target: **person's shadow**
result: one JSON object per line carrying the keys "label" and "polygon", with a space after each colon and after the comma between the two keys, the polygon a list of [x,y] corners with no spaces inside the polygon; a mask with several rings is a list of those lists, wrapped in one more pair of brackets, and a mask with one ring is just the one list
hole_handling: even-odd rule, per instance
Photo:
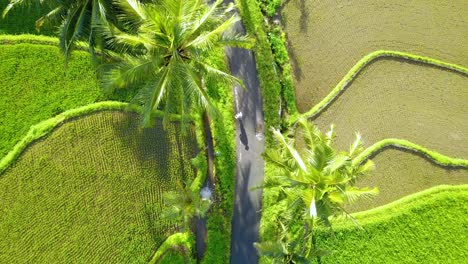
{"label": "person's shadow", "polygon": [[248,139],[245,128],[244,127],[242,120],[240,120],[239,123],[240,123],[240,127],[241,133],[239,137],[241,142],[245,147],[245,150],[248,151],[249,149],[248,143]]}

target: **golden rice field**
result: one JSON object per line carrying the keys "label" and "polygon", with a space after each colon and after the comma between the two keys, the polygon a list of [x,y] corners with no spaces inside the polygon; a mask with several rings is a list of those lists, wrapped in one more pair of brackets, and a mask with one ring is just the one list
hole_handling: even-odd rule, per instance
{"label": "golden rice field", "polygon": [[179,124],[171,123],[164,131],[160,122],[153,128],[139,129],[137,114],[114,111],[105,111],[72,120],[55,129],[51,134],[31,145],[9,169],[0,176],[0,253],[0,263],[146,263],[166,236],[175,230],[176,223],[155,224],[162,207],[161,195],[165,191],[174,189],[175,183],[194,176],[194,171],[189,161],[195,155],[196,147],[194,131],[190,129],[185,136],[179,133]]}

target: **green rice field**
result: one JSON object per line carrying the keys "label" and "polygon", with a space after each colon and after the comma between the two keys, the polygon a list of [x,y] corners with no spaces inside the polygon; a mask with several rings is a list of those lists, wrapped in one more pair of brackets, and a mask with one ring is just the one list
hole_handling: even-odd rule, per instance
{"label": "green rice field", "polygon": [[[297,103],[300,112],[305,112],[322,99],[341,79],[354,64],[367,54],[382,49],[403,51],[435,58],[441,60],[466,66],[468,65],[468,50],[466,46],[466,37],[468,33],[468,6],[464,0],[444,1],[431,0],[427,1],[406,1],[402,0],[388,1],[382,0],[342,1],[290,0],[284,9],[283,16],[283,21],[290,45],[290,52],[295,68],[295,83]],[[420,75],[415,71],[413,78],[430,84],[435,78]],[[446,72],[444,78],[451,78],[452,73]],[[390,83],[397,80],[386,78],[386,82]],[[386,70],[380,73],[385,78]],[[422,85],[413,88],[421,88]]]}
{"label": "green rice field", "polygon": [[0,77],[2,81],[0,87],[0,158],[6,155],[11,149],[27,132],[30,126],[52,117],[66,110],[89,104],[104,99],[97,81],[93,66],[88,54],[84,52],[75,52],[72,59],[65,70],[63,56],[58,48],[49,45],[29,44],[16,44],[14,45],[0,45]]}
{"label": "green rice field", "polygon": [[8,5],[9,1],[7,0],[0,0],[0,34],[33,34],[50,35],[54,35],[56,30],[51,27],[43,27],[39,32],[35,28],[35,24],[36,20],[46,13],[48,9],[35,4],[32,5],[31,8],[23,7],[12,9],[4,19],[2,19],[1,15],[3,12],[4,8]]}
{"label": "green rice field", "polygon": [[330,232],[320,233],[318,239],[321,247],[333,251],[332,255],[323,257],[322,263],[465,263],[468,256],[467,229],[464,219],[468,219],[468,185],[461,186],[444,186],[436,187],[401,200],[379,209],[367,212],[359,213],[354,216],[362,225],[364,230],[356,228],[349,220],[341,224],[336,222],[333,236]]}
{"label": "green rice field", "polygon": [[195,156],[196,146],[194,131],[190,129],[185,136],[175,132],[180,130],[178,123],[172,123],[164,130],[159,121],[154,128],[142,129],[138,126],[138,118],[136,114],[117,111],[103,111],[66,122],[46,137],[32,144],[8,170],[0,176],[0,259],[0,263],[146,263],[166,236],[175,231],[176,223],[155,224],[163,205],[161,196],[164,191],[174,189],[175,183],[193,177],[194,172],[189,160]]}

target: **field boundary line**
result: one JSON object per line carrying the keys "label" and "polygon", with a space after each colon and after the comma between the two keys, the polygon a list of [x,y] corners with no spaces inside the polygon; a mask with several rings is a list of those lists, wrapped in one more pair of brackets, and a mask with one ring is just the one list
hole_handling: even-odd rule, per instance
{"label": "field boundary line", "polygon": [[[422,191],[407,195],[397,200],[375,208],[350,214],[358,220],[359,224],[363,226],[371,224],[376,224],[387,221],[392,218],[405,214],[411,211],[412,209],[423,206],[431,200],[443,199],[447,196],[453,197],[456,195],[464,196],[468,194],[468,184],[464,184],[460,185],[440,185],[432,187]],[[331,219],[335,230],[342,229],[351,229],[356,228],[356,225],[344,217],[335,217]]]}
{"label": "field boundary line", "polygon": [[363,68],[376,59],[381,58],[398,58],[427,64],[451,70],[463,74],[468,75],[468,68],[455,64],[424,56],[417,55],[405,52],[386,50],[378,50],[368,54],[359,60],[348,72],[326,97],[308,111],[304,113],[291,116],[289,120],[289,124],[293,124],[297,122],[299,118],[303,117],[309,119],[314,117],[321,112],[336,99],[347,86],[360,72]]}
{"label": "field boundary line", "polygon": [[450,157],[442,154],[438,152],[430,150],[424,147],[414,143],[407,140],[395,138],[388,138],[379,141],[375,143],[371,146],[366,149],[361,153],[353,160],[353,164],[361,164],[372,156],[384,150],[389,147],[393,147],[397,149],[404,150],[409,150],[421,154],[430,159],[439,165],[449,167],[463,167],[468,168],[468,160],[457,158]]}
{"label": "field boundary line", "polygon": [[[110,110],[116,110],[140,113],[142,112],[142,108],[125,102],[113,101],[103,101],[68,110],[46,120],[39,122],[38,124],[32,125],[27,133],[0,161],[0,176],[21,154],[30,144],[52,132],[56,127],[73,118],[88,115],[99,111]],[[170,121],[180,121],[182,117],[174,114],[169,116]],[[153,116],[158,118],[164,116],[164,112],[160,111],[156,111]]]}

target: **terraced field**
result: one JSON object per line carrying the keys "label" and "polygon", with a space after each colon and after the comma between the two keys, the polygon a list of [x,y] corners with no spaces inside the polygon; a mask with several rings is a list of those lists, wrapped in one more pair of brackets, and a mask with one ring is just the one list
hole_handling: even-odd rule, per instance
{"label": "terraced field", "polygon": [[[468,51],[463,45],[463,36],[468,35],[468,19],[465,15],[468,11],[468,6],[461,1],[442,2],[438,1],[393,1],[389,3],[384,1],[334,2],[292,0],[286,5],[283,15],[289,40],[291,57],[295,68],[296,96],[299,110],[304,113],[322,100],[361,58],[377,50],[395,50],[430,57],[464,66],[468,66]],[[324,131],[333,122],[336,126],[338,148],[344,148],[354,139],[354,131],[360,131],[366,147],[386,138],[401,138],[451,157],[468,159],[468,104],[468,92],[468,75],[462,72],[400,58],[380,57],[370,62],[345,86],[345,90],[326,108],[314,117],[313,121]],[[417,155],[395,150],[386,150],[376,156],[377,170],[361,184],[380,187],[381,194],[372,202],[365,202],[349,209],[354,211],[372,208],[439,184],[459,184],[468,183],[468,169],[443,168]]]}
{"label": "terraced field", "polygon": [[0,77],[1,81],[0,90],[0,158],[4,156],[27,132],[30,126],[49,118],[63,111],[92,103],[103,99],[102,93],[97,81],[92,64],[87,53],[83,52],[75,52],[65,71],[63,56],[58,48],[49,45],[29,44],[16,44],[14,45],[0,45]]}
{"label": "terraced field", "polygon": [[388,149],[376,155],[373,159],[377,169],[368,176],[359,181],[357,185],[363,187],[368,186],[370,187],[379,186],[379,195],[370,200],[362,200],[346,209],[352,212],[362,211],[389,203],[414,193],[419,192],[438,185],[451,184],[455,185],[468,183],[468,170],[463,168],[452,168],[436,165],[430,160],[420,155],[415,155],[414,153],[393,149]]}
{"label": "terraced field", "polygon": [[[464,0],[446,1],[406,1],[402,0],[388,1],[383,0],[349,1],[335,1],[291,0],[284,9],[283,18],[290,44],[290,54],[293,59],[296,73],[295,81],[297,104],[300,112],[305,112],[327,95],[330,91],[359,59],[374,51],[382,49],[403,51],[426,56],[466,66],[468,62],[468,51],[465,44],[468,33],[468,6]],[[416,82],[420,80],[421,84],[413,88],[423,88],[424,84],[430,83],[437,78],[429,76],[420,76],[416,71],[412,78]],[[380,73],[385,79],[385,83],[390,83],[396,80],[389,77],[385,78],[386,70]],[[451,73],[447,72],[443,77],[450,78]]]}
{"label": "terraced field", "polygon": [[195,131],[189,130],[186,136],[180,135],[178,123],[172,123],[164,131],[160,122],[152,129],[139,129],[137,114],[114,111],[104,111],[69,121],[57,128],[48,136],[31,145],[11,167],[0,176],[0,263],[6,263],[137,263],[146,263],[162,241],[175,227],[175,223],[166,223],[162,226],[154,225],[162,206],[161,194],[166,190],[172,189],[176,181],[181,181],[194,175],[190,160],[195,154]]}
{"label": "terraced field", "polygon": [[329,232],[319,233],[318,241],[321,247],[334,251],[332,255],[323,257],[322,263],[466,263],[468,244],[463,242],[468,239],[467,234],[466,220],[468,216],[468,185],[461,186],[440,186],[408,197],[379,209],[356,214],[356,218],[363,226],[364,230],[358,229],[348,219],[343,223],[334,223],[334,236]]}

